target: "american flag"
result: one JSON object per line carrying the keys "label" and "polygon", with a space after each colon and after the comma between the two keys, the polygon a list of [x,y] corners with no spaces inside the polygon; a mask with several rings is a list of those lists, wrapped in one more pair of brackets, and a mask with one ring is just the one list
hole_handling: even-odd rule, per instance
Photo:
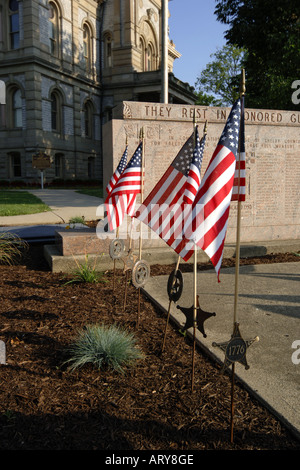
{"label": "american flag", "polygon": [[193,157],[189,170],[187,180],[185,185],[185,189],[183,197],[183,202],[191,205],[194,200],[195,196],[198,191],[200,185],[201,179],[201,168],[203,157],[203,152],[205,144],[206,135],[202,138],[201,143],[199,137],[198,126],[196,126],[195,133],[195,142],[196,142],[194,150]]}
{"label": "american flag", "polygon": [[[209,257],[216,270],[219,279],[220,270],[227,227],[234,180],[238,147],[240,123],[241,119],[241,99],[238,99],[233,106],[219,141],[204,175],[198,192],[192,205],[192,210],[189,216],[184,232],[187,238],[182,240],[175,249],[186,262],[193,253],[188,240],[190,240],[197,244]],[[196,228],[193,227],[197,219]]]}
{"label": "american flag", "polygon": [[122,223],[126,212],[129,216],[133,216],[137,194],[141,192],[142,161],[142,143],[141,141],[136,150],[120,177],[117,183],[111,192],[107,197],[105,201],[105,206],[107,213],[109,231],[112,231],[119,227]]}
{"label": "american flag", "polygon": [[107,193],[110,194],[113,189],[117,183],[119,179],[127,164],[128,146],[126,146],[125,150],[116,169],[109,182],[106,188]]}
{"label": "american flag", "polygon": [[[198,131],[196,128],[196,144],[194,147],[194,133],[189,137],[165,173],[136,212],[134,216],[147,225],[167,243],[171,246],[175,242],[176,244],[177,237],[181,237],[184,218],[186,214],[185,206],[192,206],[186,203],[188,199],[191,201],[194,193],[198,189],[195,182],[200,180],[200,170],[202,161],[204,142],[199,140]],[[194,174],[195,181],[191,182]],[[191,168],[191,174],[188,173]],[[185,184],[189,181],[188,185]]]}
{"label": "american flag", "polygon": [[240,139],[240,149],[236,164],[232,196],[232,201],[245,201],[246,185],[246,173],[245,150],[245,137],[244,114],[244,95],[241,100],[241,116]]}

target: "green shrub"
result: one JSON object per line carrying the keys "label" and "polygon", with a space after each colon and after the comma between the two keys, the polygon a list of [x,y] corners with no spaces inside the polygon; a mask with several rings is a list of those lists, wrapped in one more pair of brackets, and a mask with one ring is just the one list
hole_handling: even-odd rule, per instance
{"label": "green shrub", "polygon": [[65,362],[69,365],[69,369],[72,371],[85,365],[91,363],[100,369],[105,368],[114,370],[118,372],[124,373],[124,366],[131,366],[138,360],[143,358],[142,352],[136,347],[136,343],[133,334],[121,329],[115,325],[108,326],[102,325],[88,325],[80,332],[77,339],[70,347],[68,351],[70,358]]}

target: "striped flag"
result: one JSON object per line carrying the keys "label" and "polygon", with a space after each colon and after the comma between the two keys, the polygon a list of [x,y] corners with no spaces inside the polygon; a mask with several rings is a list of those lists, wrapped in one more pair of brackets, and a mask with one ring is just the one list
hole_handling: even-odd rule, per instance
{"label": "striped flag", "polygon": [[190,204],[193,202],[200,185],[201,179],[201,168],[206,137],[206,135],[202,138],[201,143],[199,137],[198,126],[196,126],[195,133],[195,146],[194,150],[193,157],[189,170],[187,180],[185,185],[185,189],[183,197],[183,202]]}
{"label": "striped flag", "polygon": [[109,182],[106,188],[107,193],[110,194],[113,189],[117,183],[119,179],[127,164],[128,146],[126,146],[125,150],[116,169]]}
{"label": "striped flag", "polygon": [[184,219],[187,215],[186,206],[191,207],[191,203],[197,191],[200,180],[200,172],[203,155],[203,151],[205,139],[199,140],[198,131],[196,128],[196,144],[194,147],[194,133],[189,137],[165,173],[136,212],[134,216],[147,225],[167,243],[171,246],[177,239],[182,237],[183,223]]}
{"label": "striped flag", "polygon": [[137,194],[141,192],[142,161],[142,141],[138,146],[134,154],[124,170],[123,171],[117,183],[111,192],[107,197],[105,201],[105,208],[107,212],[108,224],[109,230],[113,231],[121,225],[126,213],[131,216],[133,216],[135,207],[136,198]]}
{"label": "striped flag", "polygon": [[[176,252],[180,253],[181,257],[186,261],[192,256],[193,252],[189,245],[188,240],[190,240],[197,244],[209,257],[216,270],[219,279],[220,270],[227,227],[234,180],[238,147],[240,123],[241,119],[241,101],[239,98],[233,106],[221,136],[204,175],[198,192],[192,206],[192,210],[190,214],[184,230],[185,236],[176,248]],[[198,219],[194,230],[195,219]],[[199,213],[203,214],[199,218]]]}
{"label": "striped flag", "polygon": [[244,97],[242,97],[241,104],[241,117],[240,140],[240,147],[236,165],[233,188],[232,197],[232,201],[245,201],[246,185],[246,173],[245,150],[245,137],[244,114]]}

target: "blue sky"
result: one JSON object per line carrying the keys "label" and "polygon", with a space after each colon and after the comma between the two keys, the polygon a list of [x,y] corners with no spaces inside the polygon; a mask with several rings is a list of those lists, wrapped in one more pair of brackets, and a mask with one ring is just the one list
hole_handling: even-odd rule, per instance
{"label": "blue sky", "polygon": [[205,67],[207,63],[213,60],[210,55],[216,52],[217,48],[222,48],[225,44],[224,33],[229,27],[217,21],[214,12],[216,2],[213,0],[169,0],[169,10],[170,14],[169,21],[169,37],[174,43],[177,51],[181,54],[180,58],[174,61],[173,73],[180,80],[194,86],[197,78]]}

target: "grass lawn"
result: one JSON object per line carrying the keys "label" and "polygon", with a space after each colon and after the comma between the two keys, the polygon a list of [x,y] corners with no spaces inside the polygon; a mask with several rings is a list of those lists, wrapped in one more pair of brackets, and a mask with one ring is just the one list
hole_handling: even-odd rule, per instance
{"label": "grass lawn", "polygon": [[25,191],[15,191],[11,190],[7,191],[1,190],[0,193],[0,216],[6,216],[23,215],[43,212],[52,210],[38,198],[32,194]]}

